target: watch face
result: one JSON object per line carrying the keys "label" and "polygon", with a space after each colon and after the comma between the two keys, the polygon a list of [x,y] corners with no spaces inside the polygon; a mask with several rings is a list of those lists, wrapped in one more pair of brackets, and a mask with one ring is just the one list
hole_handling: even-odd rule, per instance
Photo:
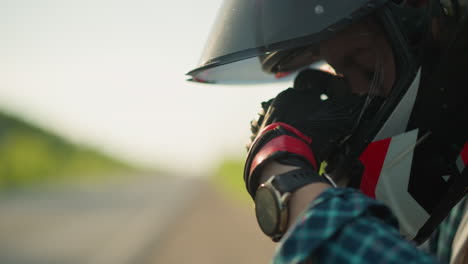
{"label": "watch face", "polygon": [[257,221],[259,225],[262,230],[266,235],[271,236],[278,232],[280,217],[280,212],[277,200],[273,191],[266,187],[262,186],[257,190],[255,198],[255,209]]}

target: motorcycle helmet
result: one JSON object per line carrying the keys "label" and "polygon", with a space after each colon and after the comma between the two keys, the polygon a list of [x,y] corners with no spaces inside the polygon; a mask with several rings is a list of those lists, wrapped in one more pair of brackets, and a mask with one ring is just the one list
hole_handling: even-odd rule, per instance
{"label": "motorcycle helmet", "polygon": [[[468,129],[459,125],[467,122],[467,89],[460,89],[459,83],[468,84],[468,77],[460,69],[466,68],[468,40],[468,25],[460,7],[445,6],[434,0],[423,1],[357,0],[350,1],[332,0],[327,1],[313,0],[282,1],[278,0],[226,0],[222,6],[198,66],[188,73],[193,81],[224,84],[251,84],[276,81],[308,68],[319,68],[325,64],[331,65],[335,74],[345,79],[348,92],[367,96],[358,116],[353,121],[355,125],[342,139],[326,162],[325,172],[333,178],[347,177],[346,186],[360,189],[366,194],[384,202],[393,210],[399,220],[402,234],[417,242],[424,242],[457,202],[467,194],[468,172],[465,168],[468,161]],[[447,31],[436,38],[432,35],[436,30]]]}

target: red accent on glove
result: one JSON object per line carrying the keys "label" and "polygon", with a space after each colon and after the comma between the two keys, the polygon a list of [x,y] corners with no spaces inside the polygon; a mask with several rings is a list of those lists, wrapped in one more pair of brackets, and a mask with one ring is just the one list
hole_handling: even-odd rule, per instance
{"label": "red accent on glove", "polygon": [[284,158],[288,156],[296,156],[303,159],[307,162],[309,162],[314,169],[317,170],[317,165],[316,160],[310,145],[312,141],[311,138],[305,135],[297,129],[292,126],[285,123],[278,122],[267,126],[259,133],[252,144],[251,144],[244,169],[244,180],[249,194],[254,198],[259,176],[257,171],[263,163],[280,158]]}
{"label": "red accent on glove", "polygon": [[313,153],[310,147],[307,143],[300,139],[290,136],[286,135],[282,135],[277,137],[266,143],[256,155],[252,161],[250,168],[249,174],[252,174],[256,167],[269,157],[275,153],[280,152],[287,152],[292,154],[296,154],[303,157],[311,163],[315,170],[317,170],[317,166],[315,158]]}
{"label": "red accent on glove", "polygon": [[309,144],[311,144],[312,140],[311,138],[305,135],[294,127],[288,124],[281,122],[275,122],[277,123],[273,123],[263,128],[261,132],[259,134],[254,142],[259,138],[266,132],[270,130],[274,129],[278,127],[282,127],[288,131],[293,133],[305,141]]}

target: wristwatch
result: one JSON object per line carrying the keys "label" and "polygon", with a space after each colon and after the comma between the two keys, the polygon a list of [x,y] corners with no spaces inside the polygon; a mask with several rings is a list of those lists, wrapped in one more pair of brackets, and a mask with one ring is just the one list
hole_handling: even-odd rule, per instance
{"label": "wristwatch", "polygon": [[288,206],[289,199],[292,193],[303,186],[316,182],[322,182],[336,186],[327,175],[320,176],[314,171],[310,169],[297,169],[282,174],[274,175],[267,180],[267,181],[260,185],[256,192],[255,199],[255,210],[257,221],[264,234],[270,237],[274,242],[279,241],[287,229],[289,213]]}

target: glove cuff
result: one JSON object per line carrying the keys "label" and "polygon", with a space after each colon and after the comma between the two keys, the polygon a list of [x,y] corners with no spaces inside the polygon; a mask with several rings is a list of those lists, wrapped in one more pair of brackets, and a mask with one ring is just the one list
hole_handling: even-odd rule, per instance
{"label": "glove cuff", "polygon": [[310,147],[312,140],[294,127],[284,123],[278,122],[270,125],[264,128],[253,142],[248,154],[244,169],[244,180],[249,194],[254,198],[257,189],[260,183],[259,182],[261,168],[271,160],[275,160],[287,165],[289,160],[296,164],[299,162],[309,167],[313,170],[317,171],[317,165],[314,153]]}

